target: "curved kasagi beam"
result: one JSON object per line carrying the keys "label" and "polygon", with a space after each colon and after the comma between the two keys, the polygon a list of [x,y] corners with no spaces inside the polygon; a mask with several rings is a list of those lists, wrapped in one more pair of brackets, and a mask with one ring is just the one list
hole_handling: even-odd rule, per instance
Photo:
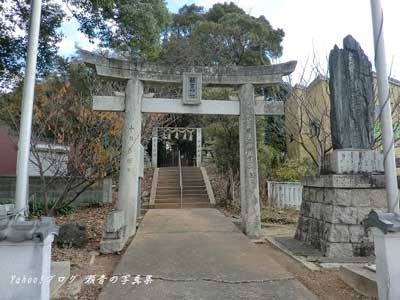
{"label": "curved kasagi beam", "polygon": [[210,67],[190,66],[169,66],[147,63],[135,64],[126,60],[105,57],[85,50],[79,49],[79,54],[82,61],[89,65],[94,66],[99,76],[107,78],[126,80],[135,77],[143,81],[173,83],[181,83],[183,74],[186,73],[202,73],[202,83],[205,85],[240,85],[248,83],[259,85],[267,85],[278,84],[282,81],[282,77],[289,75],[294,71],[297,64],[296,60],[284,63],[265,66],[214,66]]}

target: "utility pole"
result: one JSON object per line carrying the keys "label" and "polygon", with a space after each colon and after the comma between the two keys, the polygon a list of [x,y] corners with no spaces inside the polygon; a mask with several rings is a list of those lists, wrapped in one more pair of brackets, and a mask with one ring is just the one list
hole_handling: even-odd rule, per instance
{"label": "utility pole", "polygon": [[392,117],[391,103],[389,95],[389,87],[384,38],[383,25],[383,12],[380,0],[370,0],[371,6],[375,52],[375,67],[377,72],[378,86],[378,92],[381,109],[380,116],[384,154],[384,162],[386,189],[387,193],[388,211],[389,212],[399,213],[398,191],[396,165],[394,147],[394,143]]}
{"label": "utility pole", "polygon": [[18,220],[23,221],[25,218],[25,214],[28,204],[28,187],[29,183],[28,166],[30,151],[30,146],[32,127],[33,106],[34,98],[34,93],[36,73],[37,56],[40,25],[42,0],[31,0],[31,15],[29,31],[29,41],[27,54],[23,93],[21,112],[20,131],[18,144],[17,165],[16,195],[15,202]]}

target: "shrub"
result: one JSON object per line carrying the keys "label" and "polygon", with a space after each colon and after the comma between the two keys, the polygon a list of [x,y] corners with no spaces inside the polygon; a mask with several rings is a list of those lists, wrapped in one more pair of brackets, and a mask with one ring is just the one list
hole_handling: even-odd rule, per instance
{"label": "shrub", "polygon": [[317,174],[318,171],[312,161],[307,159],[302,160],[287,160],[280,166],[274,170],[273,174],[272,179],[276,181],[288,182],[295,181],[301,181],[304,177],[313,175]]}
{"label": "shrub", "polygon": [[[44,201],[38,200],[34,200],[36,201],[29,201],[29,215],[31,216],[38,217],[46,215],[46,213]],[[56,207],[54,213],[57,215],[63,215],[72,213],[74,210],[74,206],[73,208],[70,204],[69,206]],[[49,201],[48,207],[52,207],[54,205],[54,201]]]}

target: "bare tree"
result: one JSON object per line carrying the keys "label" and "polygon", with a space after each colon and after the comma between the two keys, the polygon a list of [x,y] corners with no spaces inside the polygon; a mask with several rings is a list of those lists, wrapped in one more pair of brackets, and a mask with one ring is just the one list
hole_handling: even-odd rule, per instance
{"label": "bare tree", "polygon": [[[320,170],[324,167],[324,158],[326,154],[332,150],[331,132],[330,123],[330,93],[328,81],[329,80],[328,73],[321,68],[320,65],[314,62],[310,72],[311,76],[306,80],[304,70],[299,84],[293,86],[290,81],[285,85],[288,92],[285,100],[285,120],[284,124],[286,137],[288,144],[289,149],[292,143],[299,145]],[[396,144],[400,139],[400,82],[390,78],[390,97],[392,105],[392,115],[394,127],[395,139]],[[376,90],[375,93],[376,112],[375,123],[375,149],[381,149],[382,143],[379,116],[379,103]]]}
{"label": "bare tree", "polygon": [[328,76],[322,72],[318,64],[314,63],[310,75],[315,78],[311,81],[305,79],[305,68],[299,84],[293,86],[290,82],[286,85],[288,92],[285,102],[285,120],[284,125],[289,148],[292,143],[298,144],[304,150],[319,169],[323,168],[323,158],[332,148],[331,140],[330,117],[330,97],[329,86],[327,83]]}

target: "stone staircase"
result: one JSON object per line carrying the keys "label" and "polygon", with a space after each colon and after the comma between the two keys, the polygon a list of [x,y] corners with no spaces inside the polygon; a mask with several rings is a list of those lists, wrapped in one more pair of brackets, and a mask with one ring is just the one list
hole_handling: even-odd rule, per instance
{"label": "stone staircase", "polygon": [[[210,201],[200,167],[182,167],[183,194],[182,201],[182,208],[206,208],[210,207]],[[157,185],[154,208],[181,208],[180,186],[179,167],[166,167],[159,169]]]}

